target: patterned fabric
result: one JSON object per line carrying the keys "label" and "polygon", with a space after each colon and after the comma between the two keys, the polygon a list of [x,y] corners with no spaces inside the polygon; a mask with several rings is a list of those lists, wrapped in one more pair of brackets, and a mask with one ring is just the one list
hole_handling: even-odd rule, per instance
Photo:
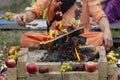
{"label": "patterned fabric", "polygon": [[[83,5],[84,3],[83,7],[84,6],[82,10],[82,14],[80,15],[82,15],[80,19],[81,19],[82,23],[88,23],[88,27],[91,27],[88,22],[89,22],[87,19],[88,16],[86,15],[88,12],[87,8],[88,9],[89,7],[89,14],[93,16],[91,17],[93,17],[95,22],[98,23],[101,18],[102,17],[106,17],[106,16],[103,10],[102,11],[102,6],[101,6],[99,1],[97,0],[83,0]],[[46,19],[48,22],[48,24],[53,17],[55,13],[54,14],[54,9],[56,5],[56,1],[54,0],[37,0],[34,5],[29,9],[36,14],[36,18],[40,16],[44,10],[44,9],[48,8],[47,12]],[[71,24],[71,20],[73,19],[75,14],[74,12],[76,9],[77,5],[74,3],[72,7],[68,10],[67,11],[63,16],[63,20],[62,22],[64,26],[69,26]],[[52,25],[52,29],[55,29],[55,25],[56,23],[55,21]]]}
{"label": "patterned fabric", "polygon": [[113,23],[120,22],[120,0],[109,0],[107,3],[107,4],[104,11],[105,11],[106,14],[110,23]]}

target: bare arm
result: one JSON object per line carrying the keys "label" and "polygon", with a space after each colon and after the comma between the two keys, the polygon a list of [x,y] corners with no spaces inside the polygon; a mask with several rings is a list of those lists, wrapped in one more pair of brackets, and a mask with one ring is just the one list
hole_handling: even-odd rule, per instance
{"label": "bare arm", "polygon": [[112,35],[111,32],[109,23],[106,17],[104,17],[100,19],[99,22],[100,27],[103,32],[103,39],[106,50],[110,50],[110,49],[113,45]]}
{"label": "bare arm", "polygon": [[98,24],[100,25],[101,29],[103,32],[107,30],[108,32],[110,30],[110,26],[108,21],[106,17],[103,17],[100,19]]}
{"label": "bare arm", "polygon": [[113,43],[112,36],[110,29],[110,26],[108,21],[106,15],[103,10],[99,0],[88,0],[89,11],[91,15],[92,15],[94,20],[100,27],[103,32],[103,39],[104,45],[107,51],[108,50],[112,47]]}
{"label": "bare arm", "polygon": [[46,9],[51,1],[52,0],[36,0],[36,1],[32,7],[30,7],[30,9],[24,12],[24,13],[17,16],[16,20],[19,25],[24,25],[32,21],[36,18],[37,18],[41,15],[42,15],[43,10]]}

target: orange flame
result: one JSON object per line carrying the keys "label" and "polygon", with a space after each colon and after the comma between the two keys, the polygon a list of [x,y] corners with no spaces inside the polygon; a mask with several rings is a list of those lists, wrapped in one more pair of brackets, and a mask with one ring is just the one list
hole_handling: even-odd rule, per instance
{"label": "orange flame", "polygon": [[58,30],[55,30],[55,37],[58,37],[59,35],[59,34]]}
{"label": "orange flame", "polygon": [[80,61],[80,57],[78,52],[76,48],[75,49],[75,53],[78,60],[79,61]]}
{"label": "orange flame", "polygon": [[61,31],[62,29],[62,23],[59,23],[58,29]]}
{"label": "orange flame", "polygon": [[59,36],[59,32],[56,30],[50,30],[49,35],[51,38],[54,38]]}

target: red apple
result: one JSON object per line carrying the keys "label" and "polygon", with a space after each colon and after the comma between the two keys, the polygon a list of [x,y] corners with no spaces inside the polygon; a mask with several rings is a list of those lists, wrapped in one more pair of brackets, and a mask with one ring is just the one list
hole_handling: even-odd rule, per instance
{"label": "red apple", "polygon": [[16,61],[13,59],[7,59],[5,62],[6,66],[9,68],[14,68],[16,65]]}
{"label": "red apple", "polygon": [[90,61],[86,63],[85,64],[85,70],[89,72],[92,72],[96,70],[96,66],[97,66],[95,62]]}
{"label": "red apple", "polygon": [[0,80],[6,80],[6,78],[2,76],[0,76]]}
{"label": "red apple", "polygon": [[27,72],[31,74],[35,74],[36,73],[38,68],[36,64],[34,63],[29,63],[26,68],[27,68]]}

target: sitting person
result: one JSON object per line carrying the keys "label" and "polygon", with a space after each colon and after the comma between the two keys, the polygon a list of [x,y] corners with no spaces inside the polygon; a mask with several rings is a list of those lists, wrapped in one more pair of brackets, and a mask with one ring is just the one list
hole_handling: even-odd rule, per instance
{"label": "sitting person", "polygon": [[[112,37],[109,25],[109,23],[105,14],[104,11],[103,11],[99,1],[97,0],[36,0],[36,1],[32,7],[28,10],[18,16],[17,16],[16,20],[19,25],[24,25],[38,18],[46,8],[48,8],[47,11],[46,16],[46,20],[48,24],[48,26],[47,33],[43,33],[29,32],[24,33],[21,37],[21,44],[23,47],[38,46],[40,42],[49,40],[56,37],[57,36],[52,36],[54,35],[58,32],[66,31],[65,29],[69,28],[70,27],[79,28],[80,24],[84,24],[84,33],[79,35],[86,37],[89,44],[91,44],[95,46],[95,47],[98,46],[104,45],[106,50],[110,50],[113,44]],[[91,15],[96,23],[97,24],[99,25],[102,32],[90,32],[91,27],[89,17],[89,15]],[[52,38],[50,37],[51,35],[52,37]]]}

